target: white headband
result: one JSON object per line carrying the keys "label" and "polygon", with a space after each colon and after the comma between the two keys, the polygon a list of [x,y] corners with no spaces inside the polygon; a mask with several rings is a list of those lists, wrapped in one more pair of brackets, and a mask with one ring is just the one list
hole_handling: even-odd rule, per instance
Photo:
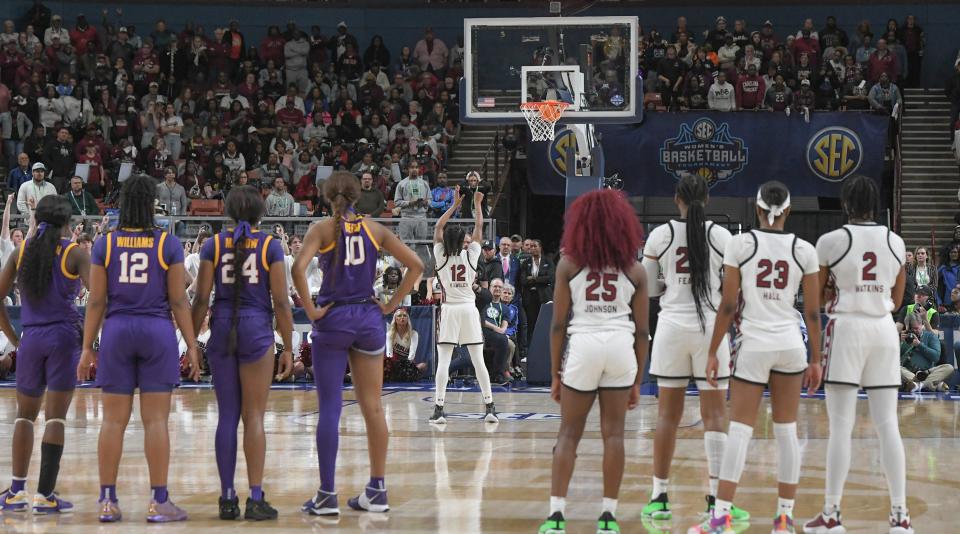
{"label": "white headband", "polygon": [[789,192],[783,204],[770,206],[762,198],[760,190],[758,190],[756,202],[759,207],[768,212],[767,217],[769,225],[773,225],[775,218],[783,214],[786,209],[790,207],[791,200]]}

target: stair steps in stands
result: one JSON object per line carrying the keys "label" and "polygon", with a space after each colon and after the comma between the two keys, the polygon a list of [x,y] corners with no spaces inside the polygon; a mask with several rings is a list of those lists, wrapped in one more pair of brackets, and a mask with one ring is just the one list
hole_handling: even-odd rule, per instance
{"label": "stair steps in stands", "polygon": [[929,246],[931,241],[931,229],[935,231],[937,246],[943,245],[952,238],[955,214],[960,210],[957,194],[960,183],[960,170],[951,150],[949,135],[949,104],[941,89],[905,89],[905,106],[901,125],[902,141],[902,188],[901,233],[909,250],[919,246]]}

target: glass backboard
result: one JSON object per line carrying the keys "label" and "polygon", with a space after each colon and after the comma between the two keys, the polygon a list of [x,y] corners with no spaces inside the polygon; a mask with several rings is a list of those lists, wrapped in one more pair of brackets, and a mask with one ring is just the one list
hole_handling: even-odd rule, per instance
{"label": "glass backboard", "polygon": [[642,97],[637,76],[638,24],[637,17],[552,17],[464,19],[465,50],[463,90],[461,96],[462,119],[466,122],[488,122],[511,123],[525,121],[518,105],[523,102],[551,99],[568,101],[573,104],[565,113],[561,122],[636,122],[642,110]]}

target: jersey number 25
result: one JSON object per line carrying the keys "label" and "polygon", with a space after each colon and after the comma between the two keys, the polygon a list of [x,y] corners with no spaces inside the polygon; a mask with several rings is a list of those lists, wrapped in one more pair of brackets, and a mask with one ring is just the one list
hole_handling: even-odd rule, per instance
{"label": "jersey number 25", "polygon": [[[614,301],[617,296],[617,287],[615,285],[619,278],[618,273],[608,273],[590,272],[586,277],[588,284],[585,292],[587,301],[597,301],[602,300],[608,302]],[[597,291],[602,287],[602,292]]]}

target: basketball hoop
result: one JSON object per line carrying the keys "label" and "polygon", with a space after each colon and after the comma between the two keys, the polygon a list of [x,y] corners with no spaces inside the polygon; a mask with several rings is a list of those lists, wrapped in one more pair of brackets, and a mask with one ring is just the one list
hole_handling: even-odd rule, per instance
{"label": "basketball hoop", "polygon": [[528,123],[533,141],[553,141],[555,134],[555,124],[562,116],[564,111],[571,105],[567,102],[552,100],[520,103],[520,109]]}

